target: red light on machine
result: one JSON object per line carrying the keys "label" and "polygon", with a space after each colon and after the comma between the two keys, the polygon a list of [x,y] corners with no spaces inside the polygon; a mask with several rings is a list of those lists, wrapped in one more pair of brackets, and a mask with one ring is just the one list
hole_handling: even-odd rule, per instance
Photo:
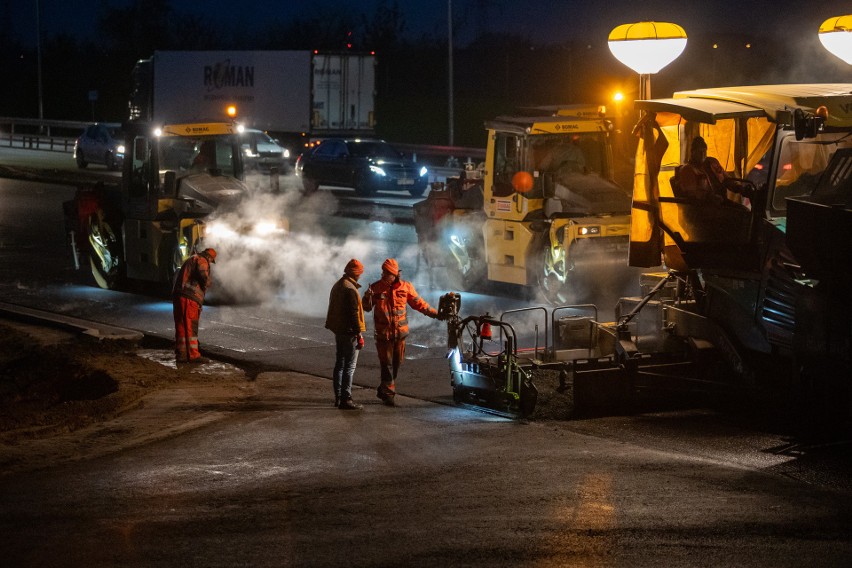
{"label": "red light on machine", "polygon": [[480,331],[480,335],[481,339],[486,340],[492,340],[492,335],[491,324],[487,322],[483,322]]}

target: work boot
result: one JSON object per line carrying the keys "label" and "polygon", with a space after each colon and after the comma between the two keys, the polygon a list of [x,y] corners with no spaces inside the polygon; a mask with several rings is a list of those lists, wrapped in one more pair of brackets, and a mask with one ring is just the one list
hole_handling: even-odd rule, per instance
{"label": "work boot", "polygon": [[189,363],[192,364],[203,364],[210,363],[212,360],[208,358],[203,356],[198,357],[190,360]]}
{"label": "work boot", "polygon": [[362,405],[356,404],[350,397],[349,399],[341,400],[338,406],[339,409],[344,410],[360,410],[363,408]]}
{"label": "work boot", "polygon": [[336,395],[334,401],[334,407],[337,408],[339,407],[340,403],[340,397]]}
{"label": "work boot", "polygon": [[385,395],[383,399],[385,405],[392,407],[396,406],[395,405],[394,395]]}

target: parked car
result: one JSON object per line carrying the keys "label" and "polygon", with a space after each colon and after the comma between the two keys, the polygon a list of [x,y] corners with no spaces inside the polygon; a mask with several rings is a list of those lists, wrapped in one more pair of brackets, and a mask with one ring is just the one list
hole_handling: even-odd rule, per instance
{"label": "parked car", "polygon": [[296,162],[296,174],[301,177],[304,190],[309,193],[314,191],[321,185],[352,187],[359,196],[369,196],[380,190],[406,190],[413,196],[421,196],[428,185],[428,169],[406,157],[385,141],[376,139],[352,139],[330,138],[324,140],[314,148],[302,154]]}
{"label": "parked car", "polygon": [[100,123],[89,125],[75,142],[73,155],[79,168],[86,168],[89,163],[104,164],[109,170],[117,170],[121,168],[123,163],[125,154],[124,135],[119,125]]}
{"label": "parked car", "polygon": [[243,144],[242,142],[244,164],[247,169],[254,169],[268,171],[272,168],[278,168],[279,173],[286,173],[289,168],[290,151],[280,145],[279,141],[274,139],[265,132],[253,129],[247,129],[242,132]]}

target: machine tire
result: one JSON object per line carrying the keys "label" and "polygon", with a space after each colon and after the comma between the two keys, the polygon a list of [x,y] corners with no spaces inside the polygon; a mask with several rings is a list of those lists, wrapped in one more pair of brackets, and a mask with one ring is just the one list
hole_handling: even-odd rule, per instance
{"label": "machine tire", "polygon": [[[485,262],[480,256],[483,247],[480,243],[478,250],[473,247],[466,247],[462,250],[452,245],[448,247],[447,258],[447,271],[450,281],[451,286],[457,288],[461,291],[470,291],[481,285],[484,281],[486,269]],[[452,253],[453,248],[456,252]]]}
{"label": "machine tire", "polygon": [[77,155],[76,153],[75,160],[77,165],[79,169],[84,169],[86,168],[88,164],[83,157],[81,152],[78,150]]}
{"label": "machine tire", "polygon": [[110,225],[104,218],[101,212],[90,215],[87,221],[87,231],[89,259],[93,277],[100,288],[112,290],[117,289],[123,284],[123,264],[120,257],[120,246]]}
{"label": "machine tire", "polygon": [[573,303],[574,298],[570,288],[571,275],[569,271],[562,279],[553,266],[550,247],[544,246],[539,256],[539,263],[537,269],[537,277],[539,289],[546,300],[552,304],[558,306]]}

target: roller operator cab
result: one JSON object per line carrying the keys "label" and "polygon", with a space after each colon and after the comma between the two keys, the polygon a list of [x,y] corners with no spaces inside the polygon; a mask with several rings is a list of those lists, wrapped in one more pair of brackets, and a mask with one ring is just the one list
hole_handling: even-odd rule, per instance
{"label": "roller operator cab", "polygon": [[425,256],[430,264],[445,264],[461,289],[469,289],[485,281],[537,287],[555,304],[582,298],[602,283],[615,284],[632,273],[627,269],[630,193],[616,183],[610,139],[614,127],[601,107],[575,106],[526,109],[524,115],[499,117],[485,124],[488,136],[485,163],[468,165],[460,177],[448,179],[446,188],[433,188],[426,201],[415,205],[415,222]]}
{"label": "roller operator cab", "polygon": [[[852,84],[791,84],[704,89],[675,93],[671,99],[637,101],[636,106],[647,115],[636,128],[641,138],[637,153],[630,236],[630,264],[639,267],[665,266],[682,277],[687,285],[678,287],[678,307],[664,308],[662,321],[669,335],[712,344],[737,369],[779,367],[774,380],[797,379],[813,412],[849,416],[852,367],[852,312],[849,305],[852,215]],[[717,204],[698,200],[682,192],[677,169],[689,159],[690,145],[698,135],[707,143],[707,155],[716,159],[729,178],[737,178],[746,191],[726,194]]]}
{"label": "roller operator cab", "polygon": [[[79,266],[80,256],[86,257],[99,287],[111,289],[120,287],[127,279],[168,285],[184,261],[197,250],[202,250],[204,241],[212,220],[223,217],[229,212],[238,211],[240,204],[250,193],[244,181],[241,142],[237,125],[231,122],[155,125],[147,122],[131,121],[125,124],[127,151],[120,186],[85,186],[78,188],[74,200],[65,204],[67,229],[71,232],[75,263]],[[276,223],[286,225],[286,219],[276,219]],[[235,227],[232,232],[237,233],[246,227]]]}

